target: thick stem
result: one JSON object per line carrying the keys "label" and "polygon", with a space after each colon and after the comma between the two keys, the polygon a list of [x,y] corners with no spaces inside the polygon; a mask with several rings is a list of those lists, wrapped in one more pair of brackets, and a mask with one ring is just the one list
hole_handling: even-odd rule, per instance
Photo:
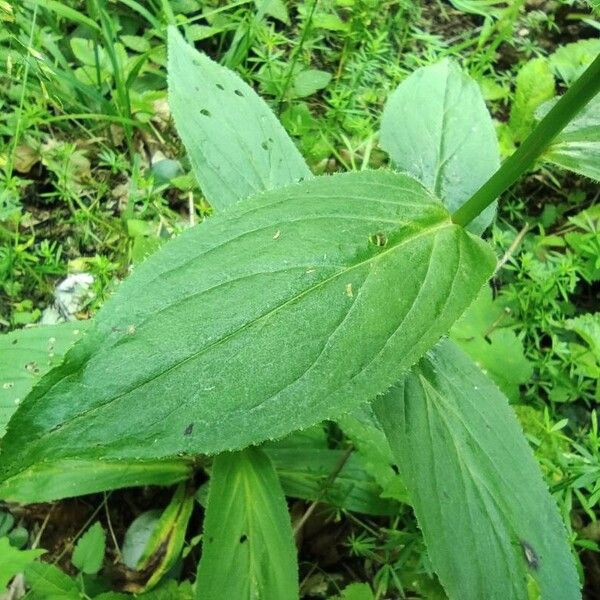
{"label": "thick stem", "polygon": [[470,199],[465,202],[452,216],[453,222],[463,226],[468,224],[517,180],[523,173],[529,169],[552,141],[568,124],[576,115],[600,90],[600,54],[546,115],[522,144],[502,165],[497,172],[481,186]]}

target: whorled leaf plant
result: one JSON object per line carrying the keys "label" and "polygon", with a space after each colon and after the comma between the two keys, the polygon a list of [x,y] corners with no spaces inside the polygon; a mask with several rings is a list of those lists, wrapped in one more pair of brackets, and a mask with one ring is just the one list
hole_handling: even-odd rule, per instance
{"label": "whorled leaf plant", "polygon": [[[206,518],[206,551],[200,561],[197,598],[216,597],[227,580],[240,598],[298,597],[289,520],[285,518],[285,501],[269,456],[246,448],[328,419],[337,419],[370,401],[396,460],[427,543],[434,567],[450,598],[526,598],[532,593],[559,600],[579,597],[579,584],[558,512],[505,398],[472,362],[448,340],[437,344],[492,274],[495,258],[487,244],[464,227],[480,234],[493,216],[492,202],[523,173],[600,87],[599,58],[540,122],[533,134],[500,169],[489,117],[476,85],[451,62],[419,70],[394,93],[383,116],[382,143],[401,172],[382,170],[314,178],[266,104],[234,74],[194,51],[173,28],[169,40],[169,88],[171,108],[200,185],[218,214],[169,243],[138,267],[95,317],[86,334],[28,393],[11,419],[0,448],[0,498],[34,501],[130,484],[122,474],[143,464],[154,465],[156,476],[144,480],[160,484],[160,464],[180,465],[181,480],[197,455],[215,455]],[[84,465],[64,492],[52,485],[54,474],[68,462]],[[271,514],[279,527],[262,526],[255,516]],[[120,473],[97,484],[94,470]],[[246,502],[234,495],[233,485],[243,486]],[[228,519],[226,534],[219,538],[219,519]],[[410,106],[414,95],[428,99],[424,105]],[[272,549],[285,564],[273,566]]]}

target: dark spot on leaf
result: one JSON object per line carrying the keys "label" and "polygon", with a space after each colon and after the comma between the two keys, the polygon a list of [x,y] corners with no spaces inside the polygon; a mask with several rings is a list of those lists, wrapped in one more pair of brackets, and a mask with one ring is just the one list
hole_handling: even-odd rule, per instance
{"label": "dark spot on leaf", "polygon": [[214,537],[213,536],[209,536],[208,538],[208,542],[211,543],[215,542],[214,541]]}
{"label": "dark spot on leaf", "polygon": [[239,542],[242,543],[246,542],[248,538],[249,537],[245,534],[243,534],[240,538]]}
{"label": "dark spot on leaf", "polygon": [[240,90],[236,89],[235,88],[234,93],[237,95],[241,97],[243,97],[243,93]]}
{"label": "dark spot on leaf", "polygon": [[531,545],[527,541],[521,540],[520,542],[524,555],[526,561],[530,569],[537,570],[539,567],[539,557]]}
{"label": "dark spot on leaf", "polygon": [[12,344],[15,345],[19,342],[17,341],[19,340],[15,339],[13,341],[12,339]]}
{"label": "dark spot on leaf", "polygon": [[210,111],[206,109],[202,109],[201,108],[200,113],[205,116],[210,117],[211,115]]}
{"label": "dark spot on leaf", "polygon": [[398,466],[395,464],[391,464],[390,466],[393,471],[396,475],[399,475],[400,472]]}
{"label": "dark spot on leaf", "polygon": [[195,423],[191,423],[185,428],[184,433],[184,435],[187,436],[191,435],[193,430],[194,424]]}
{"label": "dark spot on leaf", "polygon": [[217,83],[216,86],[219,90],[224,90],[224,86],[219,83]]}
{"label": "dark spot on leaf", "polygon": [[265,141],[261,143],[261,146],[264,150],[268,150],[268,143]]}
{"label": "dark spot on leaf", "polygon": [[385,233],[375,233],[369,237],[369,241],[374,245],[380,247],[384,247],[387,243],[387,237]]}

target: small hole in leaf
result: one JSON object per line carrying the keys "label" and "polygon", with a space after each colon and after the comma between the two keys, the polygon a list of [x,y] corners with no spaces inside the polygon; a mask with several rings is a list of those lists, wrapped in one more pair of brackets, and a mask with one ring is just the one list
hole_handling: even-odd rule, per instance
{"label": "small hole in leaf", "polygon": [[206,109],[202,109],[201,108],[200,113],[205,116],[210,117],[211,115],[210,111],[209,111]]}
{"label": "small hole in leaf", "polygon": [[242,543],[246,542],[248,538],[246,534],[243,534],[240,538],[239,542]]}
{"label": "small hole in leaf", "polygon": [[393,471],[396,475],[399,475],[399,469],[397,465],[395,464],[391,464],[390,466]]}
{"label": "small hole in leaf", "polygon": [[240,90],[236,89],[235,88],[234,93],[237,95],[241,97],[243,97],[243,93]]}
{"label": "small hole in leaf", "polygon": [[190,423],[185,429],[184,431],[184,435],[187,436],[191,435],[193,431],[194,423]]}
{"label": "small hole in leaf", "polygon": [[224,90],[224,86],[219,83],[217,83],[216,86],[219,90]]}

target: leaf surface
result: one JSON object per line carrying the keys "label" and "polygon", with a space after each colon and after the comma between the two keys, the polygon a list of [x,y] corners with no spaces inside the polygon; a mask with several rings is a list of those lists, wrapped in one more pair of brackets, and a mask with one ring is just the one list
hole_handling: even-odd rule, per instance
{"label": "leaf surface", "polygon": [[0,495],[4,500],[23,504],[45,502],[120,488],[150,485],[168,486],[189,479],[193,473],[193,461],[184,457],[177,457],[164,460],[105,460],[101,458],[91,459],[54,459],[50,457],[47,461],[38,463],[17,473],[0,484]]}
{"label": "leaf surface", "polygon": [[[600,181],[600,96],[596,96],[565,128],[555,139],[542,156],[542,159],[546,161],[584,176]],[[555,100],[541,106],[539,117],[543,116],[554,104]]]}
{"label": "leaf surface", "polygon": [[332,482],[327,479],[338,469],[345,456],[345,450],[325,448],[308,448],[304,447],[290,448],[273,446],[265,449],[277,472],[285,495],[312,501],[317,500],[337,508],[372,515],[393,515],[398,513],[398,506],[396,502],[381,498],[382,489],[364,468],[358,456],[353,453],[348,457],[340,471]]}
{"label": "leaf surface", "polygon": [[27,584],[30,588],[30,592],[26,595],[27,600],[74,600],[80,598],[81,592],[75,580],[70,577],[56,566],[52,564],[45,563],[40,561],[32,563],[25,568],[25,576]]}
{"label": "leaf surface", "polygon": [[106,534],[100,522],[96,522],[81,536],[76,545],[71,560],[74,566],[80,571],[87,574],[95,575],[101,569],[104,558],[106,547]]}
{"label": "leaf surface", "polygon": [[[397,168],[414,176],[446,204],[453,213],[500,167],[498,144],[492,120],[477,84],[452,61],[444,60],[436,64],[418,69],[399,85],[389,98],[383,111],[380,143]],[[495,203],[489,207],[470,224],[469,229],[480,234],[490,223],[496,211]]]}
{"label": "leaf surface", "polygon": [[193,49],[174,28],[169,28],[168,63],[169,103],[178,132],[186,148],[196,176],[204,194],[214,208],[221,209],[258,192],[284,186],[302,177],[311,178],[311,173],[296,147],[266,103],[236,74]]}
{"label": "leaf surface", "polygon": [[196,597],[200,600],[219,600],[226,598],[241,600],[293,600],[298,598],[298,570],[296,562],[296,548],[286,502],[273,466],[267,456],[259,448],[249,448],[239,453],[225,453],[216,457],[213,464],[204,528],[202,552],[196,584]]}
{"label": "leaf surface", "polygon": [[447,339],[425,356],[405,379],[375,404],[377,414],[385,430],[407,486],[434,567],[450,598],[470,599],[527,600],[527,586],[538,587],[544,600],[569,600],[579,598],[579,583],[562,521],[516,418],[504,397],[461,350]]}
{"label": "leaf surface", "polygon": [[[442,335],[469,304],[493,268],[495,260],[486,244],[451,223],[447,211],[411,177],[383,171],[355,173],[319,178],[261,195],[227,210],[165,245],[139,267],[95,317],[95,328],[68,353],[63,364],[49,373],[24,401],[10,423],[2,445],[2,480],[50,458],[154,459],[179,455],[210,454],[258,443],[345,413],[386,389]],[[21,431],[28,430],[28,445],[23,449]]]}
{"label": "leaf surface", "polygon": [[47,551],[41,549],[23,550],[16,548],[11,545],[8,537],[4,536],[0,538],[0,590],[4,590],[12,578],[23,571],[25,567],[34,561]]}
{"label": "leaf surface", "polygon": [[507,314],[501,302],[493,299],[491,286],[484,286],[474,301],[461,317],[454,323],[449,335],[459,347],[468,354],[479,368],[493,380],[500,389],[513,402],[519,401],[519,386],[529,381],[533,373],[532,366],[525,356],[522,342],[511,328],[506,327]]}
{"label": "leaf surface", "polygon": [[359,463],[363,465],[366,472],[373,476],[382,489],[381,496],[385,499],[394,499],[404,503],[408,503],[407,491],[397,467],[396,462],[384,432],[373,410],[371,405],[363,405],[338,420],[338,424],[354,445]]}
{"label": "leaf surface", "polygon": [[54,366],[58,365],[67,349],[80,338],[88,325],[87,321],[81,321],[48,326],[38,326],[30,328],[19,329],[0,336],[0,438],[4,433],[5,427],[18,405],[27,395],[36,382]]}

